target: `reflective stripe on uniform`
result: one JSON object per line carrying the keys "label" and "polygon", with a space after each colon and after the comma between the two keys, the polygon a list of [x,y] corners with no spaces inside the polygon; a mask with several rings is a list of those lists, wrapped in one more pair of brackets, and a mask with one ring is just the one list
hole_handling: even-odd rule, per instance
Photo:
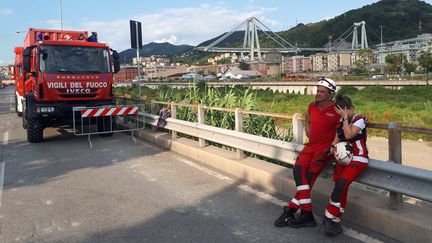
{"label": "reflective stripe on uniform", "polygon": [[302,199],[298,200],[300,204],[307,204],[312,202],[310,198],[308,199]]}
{"label": "reflective stripe on uniform", "polygon": [[352,161],[355,161],[363,163],[368,163],[368,158],[363,157],[359,156],[353,156]]}
{"label": "reflective stripe on uniform", "polygon": [[310,189],[309,185],[299,185],[301,186],[297,186],[297,191],[306,190],[310,190]]}
{"label": "reflective stripe on uniform", "polygon": [[342,208],[340,202],[335,202],[330,199],[330,204],[338,208],[341,213],[344,213],[344,208]]}
{"label": "reflective stripe on uniform", "polygon": [[333,215],[326,209],[325,212],[325,216],[330,219],[334,222],[340,223],[339,222],[341,221],[340,218]]}

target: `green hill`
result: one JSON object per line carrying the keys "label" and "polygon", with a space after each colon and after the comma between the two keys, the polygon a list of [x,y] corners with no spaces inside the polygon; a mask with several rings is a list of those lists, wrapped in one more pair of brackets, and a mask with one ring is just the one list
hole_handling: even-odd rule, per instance
{"label": "green hill", "polygon": [[[320,47],[328,42],[328,38],[331,34],[334,39],[338,37],[355,22],[366,21],[366,30],[370,44],[380,44],[380,26],[383,25],[383,41],[385,42],[414,37],[421,33],[432,33],[432,6],[422,1],[416,0],[382,0],[378,2],[358,9],[349,11],[334,18],[310,24],[300,24],[289,30],[278,33],[287,40],[293,43],[297,42],[298,46],[307,47]],[[422,21],[422,32],[419,31],[419,21]]]}
{"label": "green hill", "polygon": [[[140,50],[140,57],[147,57],[153,55],[163,55],[168,57],[172,57],[176,55],[180,55],[187,52],[192,50],[193,46],[185,45],[174,45],[167,42],[159,43],[152,42],[142,46]],[[130,49],[132,48],[119,52],[121,62],[126,63],[132,63],[132,58],[136,57],[136,49]]]}

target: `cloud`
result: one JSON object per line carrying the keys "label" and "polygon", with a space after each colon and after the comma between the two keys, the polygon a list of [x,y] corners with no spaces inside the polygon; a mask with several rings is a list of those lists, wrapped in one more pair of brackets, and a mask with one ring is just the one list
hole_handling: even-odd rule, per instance
{"label": "cloud", "polygon": [[176,43],[177,41],[177,37],[174,35],[172,35],[167,38],[163,38],[159,40],[155,40],[154,42],[160,43],[167,42],[172,43]]}
{"label": "cloud", "polygon": [[[223,4],[217,4],[213,5],[207,4],[203,4],[196,7],[180,8],[168,8],[156,12],[131,16],[131,19],[142,22],[143,43],[153,42],[151,41],[162,42],[168,41],[173,44],[187,44],[196,45],[204,41],[229,31],[238,25],[248,17],[255,16],[268,26],[273,27],[282,25],[278,21],[265,17],[264,14],[277,10],[274,8],[254,8],[250,7],[245,10],[238,10],[232,9]],[[111,47],[120,51],[131,47],[130,46],[129,19],[120,19],[109,21],[96,21],[84,19],[79,23],[75,23],[75,29],[81,29],[91,31],[97,31],[100,40],[109,43]],[[58,22],[52,21],[48,24],[59,26]]]}
{"label": "cloud", "polygon": [[3,8],[1,8],[0,11],[0,15],[11,15],[13,12],[11,9]]}

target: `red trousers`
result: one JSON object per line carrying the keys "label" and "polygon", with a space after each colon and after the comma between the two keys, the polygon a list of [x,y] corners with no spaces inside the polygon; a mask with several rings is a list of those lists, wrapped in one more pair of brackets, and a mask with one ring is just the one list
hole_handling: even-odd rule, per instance
{"label": "red trousers", "polygon": [[296,211],[300,208],[303,211],[312,211],[311,190],[315,181],[317,177],[325,167],[333,156],[327,155],[326,150],[330,145],[330,143],[326,144],[307,144],[301,152],[296,160],[295,165],[293,170],[294,178],[296,183],[297,191],[294,197],[290,202],[288,206],[292,209]]}
{"label": "red trousers", "polygon": [[340,218],[344,211],[346,204],[349,185],[358,177],[367,166],[367,162],[363,162],[352,160],[349,165],[344,166],[337,163],[335,167],[335,171],[333,179],[335,182],[335,186],[332,193],[329,203],[326,208],[325,213],[325,217],[329,218],[334,222],[340,222]]}

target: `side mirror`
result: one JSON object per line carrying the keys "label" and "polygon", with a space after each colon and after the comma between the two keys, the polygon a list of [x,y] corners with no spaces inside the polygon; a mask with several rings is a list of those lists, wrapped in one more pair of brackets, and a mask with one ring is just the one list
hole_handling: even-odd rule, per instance
{"label": "side mirror", "polygon": [[120,59],[119,55],[117,51],[113,50],[113,55],[112,53],[114,65],[114,73],[116,73],[120,71],[120,63],[119,59]]}
{"label": "side mirror", "polygon": [[23,54],[23,68],[25,72],[30,72],[31,70],[31,52],[33,47],[28,47],[24,49]]}

